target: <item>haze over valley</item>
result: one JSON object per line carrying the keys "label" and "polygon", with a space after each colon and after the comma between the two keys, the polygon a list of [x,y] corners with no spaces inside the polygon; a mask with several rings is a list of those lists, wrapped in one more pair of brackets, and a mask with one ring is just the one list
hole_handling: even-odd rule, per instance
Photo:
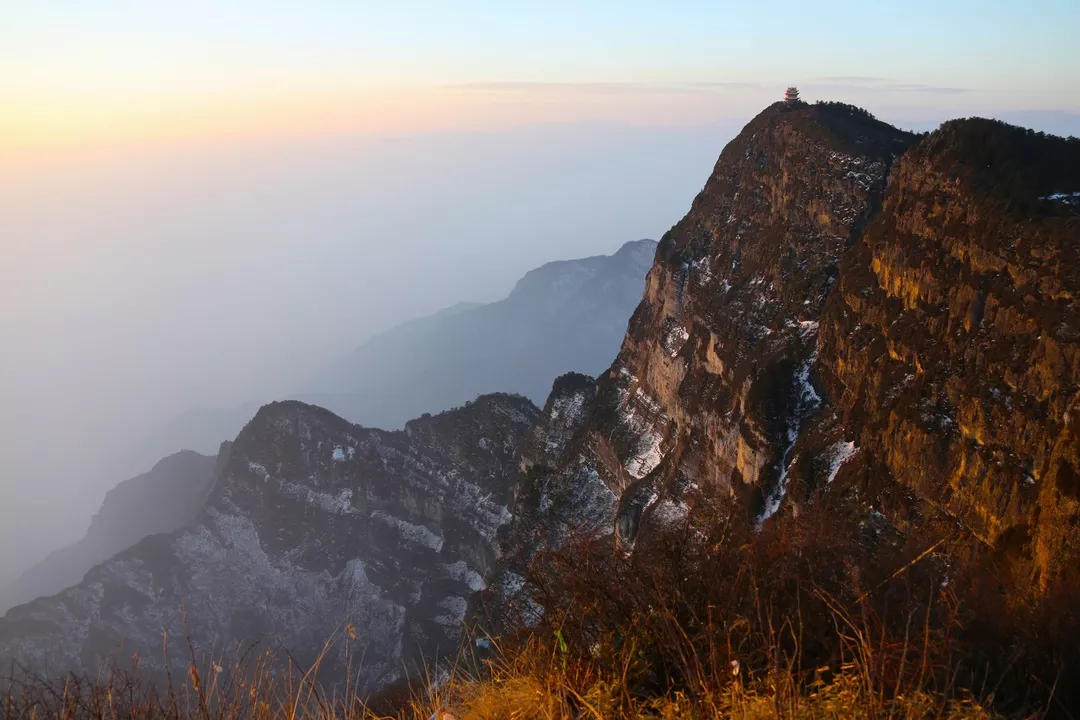
{"label": "haze over valley", "polygon": [[[4,307],[1,394],[0,506],[15,509],[0,528],[0,566],[7,576],[81,536],[107,489],[183,447],[152,445],[178,414],[206,408],[229,409],[284,398],[326,388],[320,373],[374,334],[464,301],[500,300],[524,273],[549,261],[612,253],[627,241],[662,234],[708,171],[710,156],[732,131],[725,125],[675,133],[657,129],[583,125],[415,138],[231,144],[210,148],[134,153],[125,160],[106,153],[87,153],[36,168],[36,174],[3,173],[2,224],[10,233],[0,252]],[[423,213],[412,207],[422,197]]]}

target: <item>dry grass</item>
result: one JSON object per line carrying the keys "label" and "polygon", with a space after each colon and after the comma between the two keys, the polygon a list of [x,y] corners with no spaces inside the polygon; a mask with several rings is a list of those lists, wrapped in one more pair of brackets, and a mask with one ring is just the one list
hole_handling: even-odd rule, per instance
{"label": "dry grass", "polygon": [[[162,718],[281,718],[315,720],[350,717],[359,720],[425,720],[441,708],[455,718],[542,720],[581,718],[651,718],[672,720],[696,718],[868,718],[872,717],[973,719],[997,717],[970,699],[954,700],[919,692],[892,699],[883,705],[867,694],[860,669],[852,664],[831,677],[802,687],[789,675],[778,674],[747,681],[732,672],[729,684],[718,693],[694,697],[680,691],[658,696],[639,695],[629,678],[629,666],[612,675],[607,665],[590,658],[572,658],[535,638],[487,663],[479,674],[459,668],[436,689],[426,691],[423,683],[396,699],[393,709],[379,708],[346,693],[339,697],[323,696],[317,686],[307,683],[307,673],[274,674],[261,658],[255,664],[262,670],[242,680],[243,673],[219,671],[207,684],[192,665],[178,689],[153,683],[136,672],[116,669],[92,681],[70,678],[59,684],[25,676],[10,686],[0,705],[0,717],[77,719]],[[630,652],[621,659],[628,665],[634,661]]]}
{"label": "dry grass", "polygon": [[[519,610],[501,598],[481,633],[491,632],[489,652],[467,644],[456,663],[429,676],[364,699],[347,680],[328,691],[319,678],[320,661],[302,668],[279,653],[249,651],[227,669],[194,654],[184,671],[146,678],[137,665],[107,668],[95,679],[69,678],[57,683],[21,672],[0,695],[0,718],[201,718],[334,718],[424,720],[441,708],[459,719],[664,718],[1072,718],[1080,693],[1075,612],[1057,596],[1051,606],[1001,593],[1004,571],[990,559],[980,559],[963,540],[931,526],[903,537],[824,509],[769,525],[760,532],[733,522],[722,509],[698,507],[688,524],[644,537],[631,554],[599,538],[581,538],[561,550],[536,556],[527,570],[529,599]],[[350,636],[347,627],[325,649]],[[542,607],[541,620],[525,609]]]}
{"label": "dry grass", "polygon": [[[1080,639],[1076,619],[1077,606],[1006,591],[1015,586],[993,554],[973,546],[952,524],[927,523],[902,535],[869,518],[820,506],[770,524],[760,532],[732,518],[724,507],[698,507],[683,526],[648,529],[631,554],[601,541],[580,540],[567,548],[534,558],[527,572],[531,601],[544,609],[541,623],[527,628],[527,611],[501,620],[503,663],[491,673],[504,684],[553,688],[571,714],[538,714],[534,717],[596,717],[590,706],[603,717],[991,717],[1071,717],[1080,699]],[[536,660],[540,643],[557,662],[544,666]],[[1080,598],[1076,589],[1062,588],[1061,597]]]}
{"label": "dry grass", "polygon": [[[679,691],[653,697],[636,695],[625,674],[607,674],[599,665],[578,659],[565,661],[536,642],[507,661],[495,663],[489,676],[481,679],[459,679],[443,689],[438,700],[456,717],[483,720],[518,718],[525,720],[548,720],[576,718],[652,718],[670,720],[706,718],[738,718],[749,720],[772,718],[812,719],[825,718],[948,718],[953,720],[997,717],[971,699],[950,700],[937,695],[918,692],[890,699],[882,705],[876,697],[868,696],[860,668],[848,665],[828,681],[819,680],[801,688],[789,674],[775,674],[744,683],[736,672],[721,691],[695,697]],[[420,718],[428,708],[412,708],[399,715],[403,718]]]}

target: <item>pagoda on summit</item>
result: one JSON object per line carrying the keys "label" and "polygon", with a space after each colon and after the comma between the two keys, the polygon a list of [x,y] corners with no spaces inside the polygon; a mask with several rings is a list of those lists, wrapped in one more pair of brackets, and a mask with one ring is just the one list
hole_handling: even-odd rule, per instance
{"label": "pagoda on summit", "polygon": [[785,93],[784,100],[787,105],[794,105],[800,102],[799,92],[797,87],[792,86],[787,88]]}

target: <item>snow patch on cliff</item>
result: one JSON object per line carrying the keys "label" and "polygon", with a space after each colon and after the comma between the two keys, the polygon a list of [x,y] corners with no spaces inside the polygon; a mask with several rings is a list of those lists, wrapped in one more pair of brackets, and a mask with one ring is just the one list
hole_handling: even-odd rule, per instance
{"label": "snow patch on cliff", "polygon": [[480,573],[469,567],[465,560],[460,560],[454,563],[443,565],[444,569],[448,576],[468,586],[474,592],[478,592],[486,588],[486,582]]}
{"label": "snow patch on cliff", "polygon": [[689,331],[681,325],[673,325],[666,334],[662,343],[665,351],[672,357],[677,356],[684,346],[690,335]]}
{"label": "snow patch on cliff", "polygon": [[543,609],[533,598],[527,586],[524,576],[508,570],[502,578],[501,589],[501,597],[519,613],[522,621],[526,627],[532,627],[538,624],[543,617]]}
{"label": "snow patch on cliff", "polygon": [[458,517],[470,517],[475,519],[474,527],[481,536],[489,542],[493,541],[499,528],[510,521],[512,516],[507,506],[495,502],[491,493],[487,492],[475,484],[454,475],[450,495],[451,505]]}
{"label": "snow patch on cliff", "polygon": [[567,422],[572,422],[580,419],[585,405],[585,394],[582,392],[576,392],[572,394],[559,397],[553,402],[552,409],[550,416],[553,421],[560,419]]}
{"label": "snow patch on cliff", "polygon": [[[660,401],[650,396],[642,387],[638,386],[632,395],[624,385],[618,389],[620,409],[618,413],[618,419],[621,425],[629,430],[633,446],[622,463],[624,467],[634,478],[641,479],[654,469],[663,460],[664,454],[662,450],[663,437],[659,429],[668,420]],[[624,367],[619,369],[619,376],[627,381],[627,386],[632,386],[637,383],[637,378]]]}
{"label": "snow patch on cliff", "polygon": [[411,543],[429,548],[437,552],[441,551],[444,541],[442,537],[433,532],[425,526],[411,523],[381,511],[372,512],[372,517],[397,530],[401,537]]}
{"label": "snow patch on cliff", "polygon": [[655,506],[651,516],[652,520],[666,526],[676,525],[685,522],[689,515],[690,510],[688,505],[684,502],[665,499]]}
{"label": "snow patch on cliff", "polygon": [[840,469],[857,451],[854,442],[839,441],[830,447],[827,452],[830,464],[828,473],[826,479],[826,485],[830,484],[834,480]]}
{"label": "snow patch on cliff", "polygon": [[433,618],[434,622],[446,628],[457,628],[463,623],[467,610],[467,599],[456,595],[450,595],[439,601],[438,606],[443,612]]}
{"label": "snow patch on cliff", "polygon": [[320,492],[302,484],[287,482],[281,482],[280,487],[282,494],[291,499],[323,510],[332,514],[344,514],[355,513],[356,509],[352,505],[353,489],[345,488],[334,494],[326,492]]}
{"label": "snow patch on cliff", "polygon": [[638,437],[638,445],[636,453],[626,460],[625,469],[636,479],[643,478],[659,465],[665,454],[661,451],[662,437],[654,431],[645,431]]}
{"label": "snow patch on cliff", "polygon": [[347,459],[353,459],[355,456],[356,448],[351,446],[345,447],[339,445],[334,447],[332,458],[335,462],[343,462]]}
{"label": "snow patch on cliff", "polygon": [[780,461],[780,474],[771,492],[767,495],[762,513],[758,520],[759,524],[775,514],[779,509],[786,494],[789,473],[798,456],[789,461],[789,457],[797,442],[802,425],[805,419],[821,405],[821,399],[810,381],[810,370],[816,358],[816,353],[797,368],[794,378],[795,400],[792,415],[789,419],[785,437],[785,446]]}
{"label": "snow patch on cliff", "polygon": [[1068,204],[1076,204],[1080,203],[1080,192],[1073,192],[1071,193],[1056,193],[1042,197],[1039,199],[1061,202]]}

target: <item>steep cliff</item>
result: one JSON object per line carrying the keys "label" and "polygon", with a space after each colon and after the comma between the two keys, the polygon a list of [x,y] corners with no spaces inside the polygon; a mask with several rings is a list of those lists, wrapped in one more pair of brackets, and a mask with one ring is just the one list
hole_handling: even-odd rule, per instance
{"label": "steep cliff", "polygon": [[238,645],[270,638],[287,648],[296,661],[309,664],[332,635],[351,639],[339,644],[323,666],[324,679],[337,678],[351,656],[361,692],[377,688],[424,659],[455,648],[468,597],[482,587],[495,558],[494,535],[508,519],[519,443],[538,415],[536,407],[520,396],[490,395],[451,412],[410,421],[402,432],[363,429],[319,408],[294,402],[266,405],[238,436],[197,521],[176,533],[150,537],[91,570],[78,586],[13,609],[0,622],[0,656],[52,669],[71,668],[93,674],[109,655],[122,661],[139,651],[144,669],[162,670],[162,633],[169,629],[174,640],[169,660],[186,668],[185,634],[189,634],[198,651],[227,653]]}
{"label": "steep cliff", "polygon": [[[553,536],[575,527],[602,527],[617,512],[619,537],[628,542],[635,537],[644,507],[659,509],[664,517],[680,514],[693,491],[730,496],[746,507],[747,516],[766,516],[777,509],[786,486],[785,467],[804,420],[820,403],[808,377],[816,347],[818,319],[838,272],[840,258],[858,236],[882,196],[890,166],[913,138],[847,106],[788,106],[778,103],[760,114],[723,150],[712,174],[687,215],[664,236],[617,360],[601,378],[585,424],[555,467],[550,483],[576,499],[561,515],[576,519]],[[522,507],[523,515],[535,515],[536,509]]]}
{"label": "steep cliff", "polygon": [[512,522],[501,534],[502,570],[476,608],[479,620],[512,640],[523,630],[549,654],[575,658],[577,672],[601,678],[574,696],[677,697],[708,716],[740,713],[712,705],[718,693],[785,685],[821,699],[823,683],[857,667],[858,686],[878,689],[832,713],[874,716],[939,714],[928,709],[896,710],[912,697],[955,708],[972,698],[1006,717],[1073,717],[1080,704],[1080,351],[1080,141],[1050,137],[987,120],[955,120],[921,139],[896,130],[847,105],[769,107],[723,150],[713,174],[686,216],[664,236],[618,358],[594,385],[573,376],[558,381],[522,457],[523,475]]}
{"label": "steep cliff", "polygon": [[[1075,572],[1080,508],[1077,503],[1077,413],[1080,409],[1080,220],[1074,192],[1080,188],[1080,144],[987,120],[960,120],[946,123],[897,162],[882,206],[846,259],[821,319],[818,372],[829,404],[821,419],[822,437],[806,445],[804,458],[823,452],[822,442],[832,439],[856,458],[835,491],[863,487],[863,496],[900,527],[925,514],[944,514],[1017,567],[1022,585],[1030,581],[1043,590],[1064,571]],[[828,482],[807,463],[804,472],[807,492]],[[914,502],[889,499],[888,483],[897,483]]]}
{"label": "steep cliff", "polygon": [[1080,248],[1080,144],[985,120],[954,120],[921,140],[877,121],[861,110],[837,104],[775,105],[759,115],[724,149],[710,179],[684,218],[665,235],[618,357],[592,390],[580,389],[579,426],[557,457],[539,452],[524,487],[506,545],[507,553],[529,555],[538,543],[558,544],[573,531],[611,533],[627,547],[653,522],[669,524],[687,516],[699,498],[725,498],[736,515],[757,526],[828,493],[841,510],[889,524],[902,533],[928,516],[958,524],[964,534],[1014,570],[1018,588],[1046,589],[1062,573],[1074,572],[1080,546],[1077,439]]}

